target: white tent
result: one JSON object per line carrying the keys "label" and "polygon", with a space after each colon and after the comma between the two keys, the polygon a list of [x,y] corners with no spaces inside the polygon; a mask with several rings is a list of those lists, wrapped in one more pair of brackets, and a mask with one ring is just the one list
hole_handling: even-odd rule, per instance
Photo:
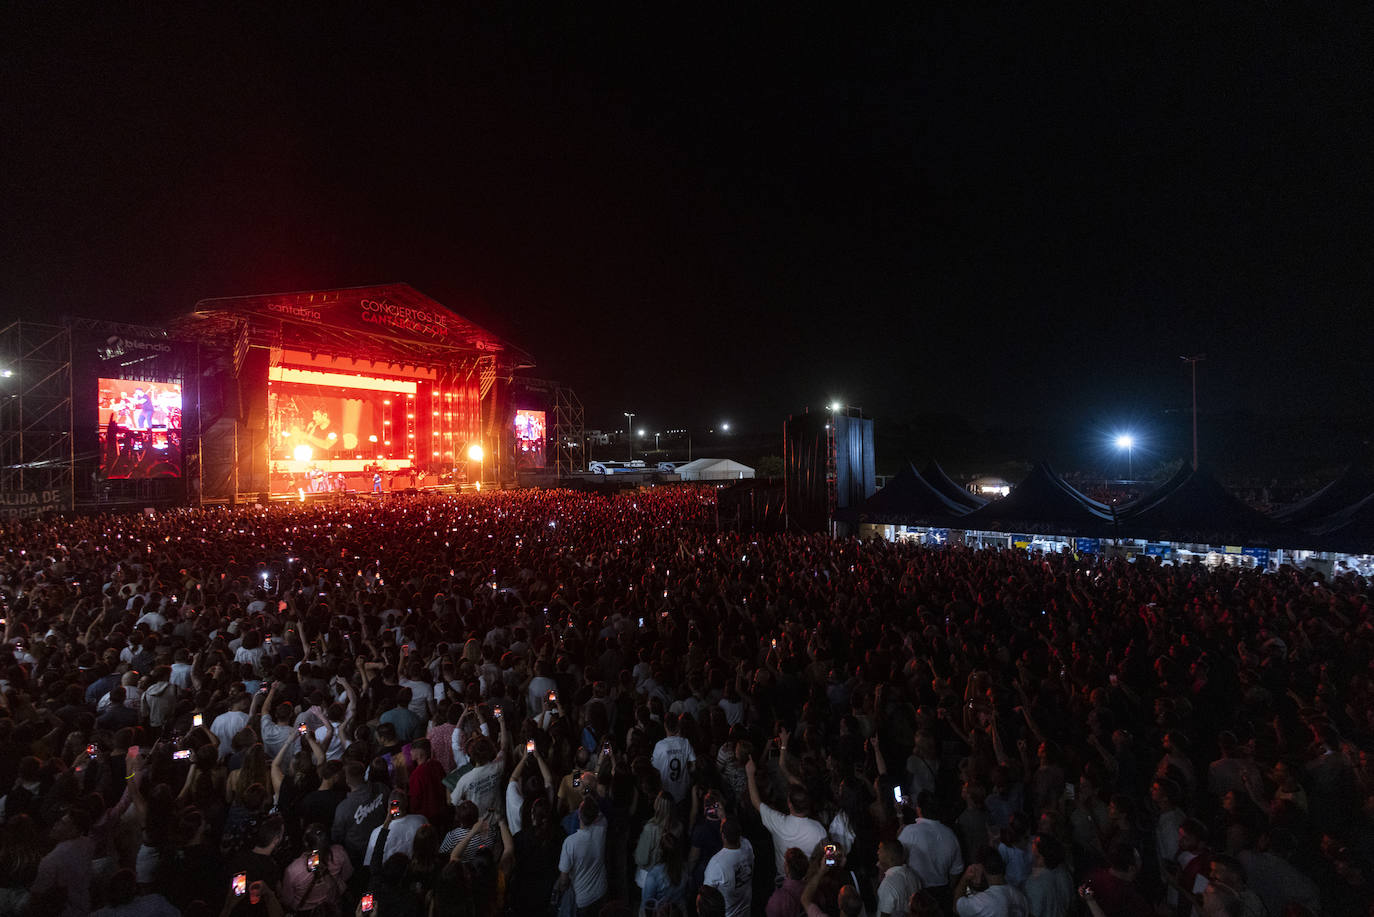
{"label": "white tent", "polygon": [[676,471],[682,481],[738,480],[755,477],[754,469],[732,460],[721,459],[701,458],[678,467]]}

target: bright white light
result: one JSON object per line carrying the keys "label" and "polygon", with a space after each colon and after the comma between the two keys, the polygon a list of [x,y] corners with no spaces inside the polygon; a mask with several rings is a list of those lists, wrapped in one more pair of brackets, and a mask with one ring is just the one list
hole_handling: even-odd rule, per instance
{"label": "bright white light", "polygon": [[642,437],[646,435],[646,431],[644,429],[640,429],[639,431],[638,429],[638,437]]}
{"label": "bright white light", "polygon": [[1134,444],[1133,436],[1126,434],[1121,434],[1116,437],[1115,444],[1118,449],[1131,450]]}
{"label": "bright white light", "polygon": [[296,461],[303,462],[307,462],[311,460],[313,456],[313,450],[310,445],[302,443],[296,446],[293,451],[293,456]]}
{"label": "bright white light", "polygon": [[481,462],[484,457],[484,451],[481,445],[475,443],[470,445],[467,451],[467,458],[471,461]]}
{"label": "bright white light", "polygon": [[841,410],[842,405],[838,402],[832,402],[830,405],[830,411],[837,411]]}
{"label": "bright white light", "polygon": [[726,422],[722,424],[722,430],[725,432],[729,432],[730,428],[730,423]]}
{"label": "bright white light", "polygon": [[13,370],[7,368],[0,371],[0,377],[7,378],[11,378],[14,374]]}

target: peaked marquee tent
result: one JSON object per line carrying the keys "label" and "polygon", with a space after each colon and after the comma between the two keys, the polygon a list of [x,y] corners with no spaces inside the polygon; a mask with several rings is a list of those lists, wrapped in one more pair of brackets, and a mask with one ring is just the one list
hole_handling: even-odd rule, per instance
{"label": "peaked marquee tent", "polygon": [[678,467],[676,471],[682,481],[707,481],[748,479],[755,476],[754,469],[729,459],[701,458]]}

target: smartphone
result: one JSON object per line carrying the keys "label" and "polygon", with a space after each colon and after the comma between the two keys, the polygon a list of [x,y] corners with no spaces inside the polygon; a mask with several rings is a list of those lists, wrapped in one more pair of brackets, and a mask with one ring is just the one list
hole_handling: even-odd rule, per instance
{"label": "smartphone", "polygon": [[573,788],[580,788],[581,785],[580,776],[574,776],[572,783]]}
{"label": "smartphone", "polygon": [[534,740],[528,740],[526,743],[526,753],[532,755],[535,751],[535,744]]}
{"label": "smartphone", "polygon": [[837,864],[837,846],[832,844],[826,844],[824,850],[824,863],[826,867],[835,867]]}
{"label": "smartphone", "polygon": [[98,750],[97,746],[94,744],[87,744],[86,751],[87,755],[93,758],[97,756]]}
{"label": "smartphone", "polygon": [[903,796],[901,785],[894,785],[893,792],[894,801],[899,805],[903,802]]}
{"label": "smartphone", "polygon": [[362,913],[371,913],[374,909],[374,897],[372,893],[367,893],[362,896],[360,903],[360,908]]}
{"label": "smartphone", "polygon": [[307,735],[308,731],[308,726],[305,724],[300,724],[297,728],[299,735],[303,737]]}
{"label": "smartphone", "polygon": [[172,758],[174,760],[188,760],[191,758],[192,754],[191,750],[187,749],[179,750],[173,753]]}
{"label": "smartphone", "polygon": [[193,715],[192,720],[193,728],[200,728],[203,724],[203,715],[198,713]]}
{"label": "smartphone", "polygon": [[548,691],[547,699],[551,702],[557,702],[557,695],[556,691]]}
{"label": "smartphone", "polygon": [[1076,795],[1076,790],[1073,783],[1066,783],[1064,787],[1064,797],[1069,800],[1074,800]]}
{"label": "smartphone", "polygon": [[308,855],[306,863],[308,871],[313,873],[318,869],[320,861],[320,856],[318,851],[313,851]]}
{"label": "smartphone", "polygon": [[399,804],[393,802],[390,807],[390,813],[391,817],[395,818],[400,816],[401,812]]}
{"label": "smartphone", "polygon": [[493,713],[494,717],[498,719],[502,717],[502,708],[499,704],[493,707]]}
{"label": "smartphone", "polygon": [[247,883],[246,872],[241,872],[234,875],[231,881],[231,889],[233,894],[240,897],[244,895],[247,889]]}
{"label": "smartphone", "polygon": [[771,647],[774,649],[778,648],[777,647],[777,640],[778,639],[774,638],[771,641]]}
{"label": "smartphone", "polygon": [[642,616],[638,618],[638,627],[642,629],[644,626],[644,619]]}

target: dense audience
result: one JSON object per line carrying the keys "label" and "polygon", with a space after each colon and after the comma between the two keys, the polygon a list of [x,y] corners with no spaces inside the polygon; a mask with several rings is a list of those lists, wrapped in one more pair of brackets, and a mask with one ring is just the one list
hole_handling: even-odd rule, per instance
{"label": "dense audience", "polygon": [[1079,557],[716,531],[713,489],[678,487],[605,497],[555,490],[6,522],[0,528],[5,643],[0,650],[0,912],[57,915],[520,915],[1032,915],[1277,917],[1374,914],[1374,616],[1364,579]]}

